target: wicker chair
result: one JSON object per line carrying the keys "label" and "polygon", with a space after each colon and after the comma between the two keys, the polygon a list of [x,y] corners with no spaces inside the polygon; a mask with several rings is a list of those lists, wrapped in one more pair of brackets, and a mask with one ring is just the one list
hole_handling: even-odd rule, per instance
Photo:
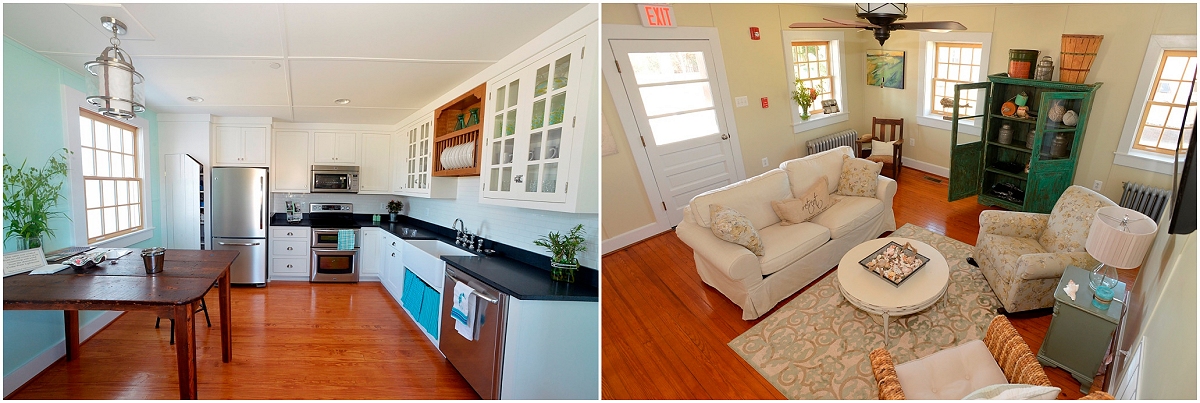
{"label": "wicker chair", "polygon": [[[1006,318],[1001,315],[993,319],[982,341],[1009,383],[1014,383],[1047,386],[1052,386],[1044,370],[1025,342]],[[905,400],[905,395],[894,364],[890,355],[885,348],[877,348],[869,354],[871,364],[879,389],[879,399],[884,400]],[[1111,400],[1112,396],[1104,392],[1098,391],[1085,396],[1082,400]],[[958,349],[963,346],[959,346],[946,351]]]}

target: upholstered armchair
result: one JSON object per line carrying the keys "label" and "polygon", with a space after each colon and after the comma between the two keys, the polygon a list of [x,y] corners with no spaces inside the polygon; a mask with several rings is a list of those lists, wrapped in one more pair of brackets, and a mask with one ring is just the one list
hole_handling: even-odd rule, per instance
{"label": "upholstered armchair", "polygon": [[1067,265],[1090,269],[1098,263],[1086,251],[1084,247],[1096,210],[1101,207],[1115,205],[1110,199],[1090,189],[1075,185],[1065,190],[1049,214],[1028,213],[990,210],[980,214],[980,227],[973,257],[1007,312],[1017,312],[1054,306],[1054,290]]}
{"label": "upholstered armchair", "polygon": [[[1028,346],[1005,316],[1000,315],[993,318],[982,341],[975,340],[896,366],[886,348],[877,348],[868,355],[879,389],[879,400],[926,399],[960,399],[982,387],[998,384],[1025,384],[1052,387],[1047,375]],[[1112,399],[1112,395],[1099,391],[1083,397],[1088,400]]]}

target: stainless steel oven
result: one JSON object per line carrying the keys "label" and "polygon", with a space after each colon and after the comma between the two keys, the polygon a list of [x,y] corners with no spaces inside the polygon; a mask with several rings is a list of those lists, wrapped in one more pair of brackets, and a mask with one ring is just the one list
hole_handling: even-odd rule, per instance
{"label": "stainless steel oven", "polygon": [[359,167],[353,166],[337,166],[313,165],[311,173],[310,192],[316,193],[320,192],[333,193],[358,193],[359,189]]}
{"label": "stainless steel oven", "polygon": [[343,229],[321,228],[313,228],[312,232],[310,281],[315,282],[359,282],[361,267],[360,247],[361,243],[360,231],[356,229],[347,229],[354,232],[354,249],[338,249],[339,232]]}

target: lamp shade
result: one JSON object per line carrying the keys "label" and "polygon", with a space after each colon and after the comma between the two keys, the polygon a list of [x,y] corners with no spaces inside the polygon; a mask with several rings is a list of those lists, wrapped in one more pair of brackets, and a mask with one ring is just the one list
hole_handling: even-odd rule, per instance
{"label": "lamp shade", "polygon": [[1088,253],[1103,264],[1122,269],[1130,269],[1140,266],[1156,235],[1158,227],[1154,221],[1142,213],[1122,207],[1109,206],[1098,209],[1095,214],[1085,246]]}

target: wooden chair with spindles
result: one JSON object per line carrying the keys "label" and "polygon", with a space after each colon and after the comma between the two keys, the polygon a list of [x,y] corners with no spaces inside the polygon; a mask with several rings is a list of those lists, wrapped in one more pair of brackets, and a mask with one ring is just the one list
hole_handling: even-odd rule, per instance
{"label": "wooden chair with spindles", "polygon": [[[904,119],[887,119],[872,117],[871,139],[858,140],[856,144],[857,153],[861,157],[863,153],[863,144],[872,144],[871,154],[866,159],[885,164],[881,173],[892,172],[891,177],[898,181],[900,177],[900,169],[902,165],[902,154]],[[884,143],[890,143],[891,147],[887,147]]]}

